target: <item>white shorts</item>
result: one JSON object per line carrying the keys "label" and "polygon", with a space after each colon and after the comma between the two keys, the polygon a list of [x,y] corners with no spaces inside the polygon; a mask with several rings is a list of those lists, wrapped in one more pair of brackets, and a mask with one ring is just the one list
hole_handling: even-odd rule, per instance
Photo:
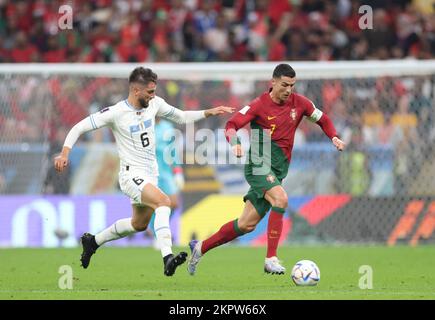
{"label": "white shorts", "polygon": [[127,195],[130,199],[132,204],[141,204],[141,194],[143,189],[146,184],[150,183],[155,186],[159,185],[158,184],[158,176],[146,176],[140,168],[129,166],[122,166],[119,175],[119,181],[120,187],[122,192]]}

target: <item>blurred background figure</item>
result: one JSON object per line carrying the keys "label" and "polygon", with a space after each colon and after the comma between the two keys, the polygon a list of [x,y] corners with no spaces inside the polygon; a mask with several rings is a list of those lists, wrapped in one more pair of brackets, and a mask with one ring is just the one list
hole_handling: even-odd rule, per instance
{"label": "blurred background figure", "polygon": [[[182,210],[182,201],[180,193],[183,189],[185,183],[181,159],[179,155],[179,140],[180,136],[177,132],[172,123],[164,119],[157,118],[155,119],[156,153],[156,157],[159,169],[158,186],[163,192],[169,196],[171,203],[171,217],[175,214],[180,215]],[[152,236],[154,233],[154,224],[155,214],[152,215],[147,234]],[[154,246],[157,247],[157,242],[154,240]]]}

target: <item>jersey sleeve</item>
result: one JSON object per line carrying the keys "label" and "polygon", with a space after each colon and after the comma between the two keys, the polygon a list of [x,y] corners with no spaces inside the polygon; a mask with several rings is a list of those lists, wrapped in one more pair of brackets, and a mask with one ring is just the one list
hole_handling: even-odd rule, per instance
{"label": "jersey sleeve", "polygon": [[158,116],[168,119],[173,116],[173,115],[176,111],[176,108],[167,103],[165,100],[157,97],[155,97],[157,106],[158,106],[157,115]]}
{"label": "jersey sleeve", "polygon": [[92,127],[93,130],[106,126],[109,126],[113,124],[115,116],[115,110],[111,107],[107,107],[103,109],[90,115],[89,117]]}
{"label": "jersey sleeve", "polygon": [[304,104],[305,110],[304,115],[308,117],[310,121],[317,123],[321,128],[326,135],[331,139],[334,137],[338,136],[335,128],[332,122],[329,117],[316,107],[312,101],[305,97],[301,97]]}
{"label": "jersey sleeve", "polygon": [[323,114],[323,112],[315,106],[315,104],[309,99],[305,97],[300,96],[300,98],[304,106],[304,114],[310,121],[314,122],[318,122],[321,118]]}
{"label": "jersey sleeve", "polygon": [[97,129],[107,125],[110,125],[113,121],[113,115],[114,111],[107,107],[98,112],[92,114],[82,120],[75,125],[73,127],[68,133],[63,146],[69,147],[71,149],[78,139],[83,133]]}
{"label": "jersey sleeve", "polygon": [[168,104],[163,98],[156,97],[157,101],[156,101],[158,108],[157,112],[157,116],[159,116],[174,122],[181,124],[189,123],[197,121],[205,118],[205,114],[203,110],[199,111],[184,111],[177,108]]}
{"label": "jersey sleeve", "polygon": [[259,103],[260,103],[260,99],[258,98],[242,108],[229,119],[226,124],[225,129],[225,136],[228,142],[232,145],[240,144],[240,141],[237,136],[237,130],[243,127],[254,119],[257,115],[256,111]]}

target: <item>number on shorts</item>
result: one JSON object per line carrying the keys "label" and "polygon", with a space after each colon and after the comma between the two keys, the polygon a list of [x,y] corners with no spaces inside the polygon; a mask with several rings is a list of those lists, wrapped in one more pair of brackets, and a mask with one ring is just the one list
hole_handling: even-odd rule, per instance
{"label": "number on shorts", "polygon": [[144,180],[140,178],[137,177],[132,179],[137,185],[140,185]]}

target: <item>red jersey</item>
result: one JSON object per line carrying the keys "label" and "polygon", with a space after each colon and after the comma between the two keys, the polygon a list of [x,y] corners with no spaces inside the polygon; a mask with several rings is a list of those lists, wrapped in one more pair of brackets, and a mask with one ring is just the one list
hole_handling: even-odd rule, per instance
{"label": "red jersey", "polygon": [[317,109],[312,101],[300,94],[292,93],[286,101],[281,105],[274,102],[271,98],[269,92],[265,92],[260,96],[255,99],[229,119],[226,125],[225,134],[228,141],[234,143],[236,136],[236,131],[244,126],[248,123],[251,123],[251,127],[259,127],[268,131],[271,136],[271,139],[284,153],[290,163],[291,157],[291,152],[293,147],[295,134],[297,128],[305,115],[312,121],[318,123],[327,136],[331,139],[337,135],[336,131],[330,119],[318,109]]}

